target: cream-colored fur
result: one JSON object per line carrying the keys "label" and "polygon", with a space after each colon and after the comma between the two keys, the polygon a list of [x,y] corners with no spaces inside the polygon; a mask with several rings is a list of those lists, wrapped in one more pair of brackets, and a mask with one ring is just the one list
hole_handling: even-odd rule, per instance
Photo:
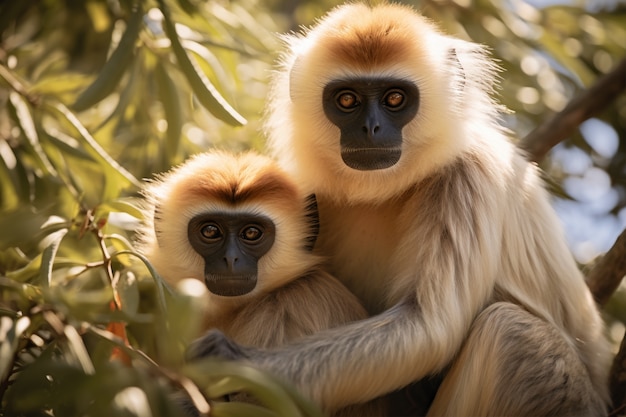
{"label": "cream-colored fur", "polygon": [[[374,317],[317,335],[301,343],[250,360],[295,382],[302,391],[329,408],[370,399],[452,366],[431,412],[436,415],[601,415],[606,413],[608,348],[600,315],[564,240],[559,221],[551,207],[537,167],[527,162],[498,123],[499,107],[490,97],[494,83],[494,66],[480,46],[441,34],[434,24],[406,6],[387,4],[372,7],[357,3],[337,7],[302,36],[286,36],[287,51],[274,78],[267,127],[271,149],[287,171],[318,198],[321,222],[318,252],[330,259],[329,268],[365,305]],[[326,119],[322,105],[322,90],[329,81],[352,77],[385,76],[410,80],[420,92],[418,115],[403,128],[402,156],[397,164],[384,170],[358,171],[345,165],[340,156],[339,129]],[[525,391],[535,393],[521,402],[509,397]],[[514,336],[524,343],[511,344]]]}
{"label": "cream-colored fur", "polygon": [[[197,155],[173,170],[161,176],[145,188],[146,204],[145,210],[146,220],[138,246],[163,278],[174,285],[184,278],[194,278],[204,283],[205,261],[192,247],[188,239],[188,222],[200,213],[213,212],[251,214],[259,214],[269,217],[275,225],[276,235],[272,248],[258,260],[257,286],[250,293],[240,296],[226,297],[207,292],[206,328],[218,328],[234,340],[245,345],[259,347],[275,347],[316,332],[367,317],[367,313],[356,297],[336,279],[321,269],[321,258],[312,254],[305,241],[313,233],[308,218],[306,197],[290,178],[271,159],[252,152],[237,155],[216,151]],[[377,417],[384,413],[385,398],[340,410],[332,409],[334,417]]]}

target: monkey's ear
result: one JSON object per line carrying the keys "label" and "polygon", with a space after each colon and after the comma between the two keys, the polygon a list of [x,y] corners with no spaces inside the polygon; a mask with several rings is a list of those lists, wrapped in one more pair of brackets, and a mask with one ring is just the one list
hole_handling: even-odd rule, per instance
{"label": "monkey's ear", "polygon": [[318,236],[320,227],[318,206],[315,194],[310,194],[305,201],[306,206],[305,209],[306,217],[306,221],[309,227],[310,232],[306,239],[305,244],[305,248],[310,251],[312,251]]}
{"label": "monkey's ear", "polygon": [[294,86],[298,84],[294,80],[298,73],[301,69],[302,65],[300,56],[296,56],[294,61],[289,71],[289,96],[292,102],[296,96],[296,91],[294,91]]}
{"label": "monkey's ear", "polygon": [[448,49],[448,60],[451,66],[455,85],[453,86],[459,91],[463,91],[465,84],[466,78],[465,71],[459,59],[455,48]]}
{"label": "monkey's ear", "polygon": [[160,208],[157,204],[154,208],[153,219],[153,223],[154,231],[158,247],[160,245],[161,247],[160,242],[162,239],[162,233],[158,227],[159,222],[160,224],[161,217],[161,213]]}

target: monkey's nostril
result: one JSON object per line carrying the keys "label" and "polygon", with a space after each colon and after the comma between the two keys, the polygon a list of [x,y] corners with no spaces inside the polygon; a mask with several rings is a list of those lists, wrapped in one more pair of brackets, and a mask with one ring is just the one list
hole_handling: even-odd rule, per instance
{"label": "monkey's nostril", "polygon": [[366,125],[362,127],[363,134],[364,133],[369,135],[373,135],[376,134],[380,130],[380,126],[378,125],[371,127],[367,125]]}

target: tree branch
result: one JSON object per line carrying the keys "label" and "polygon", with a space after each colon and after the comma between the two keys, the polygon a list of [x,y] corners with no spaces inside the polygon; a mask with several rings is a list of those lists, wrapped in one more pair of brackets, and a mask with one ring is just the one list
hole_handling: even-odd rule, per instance
{"label": "tree branch", "polygon": [[[617,239],[612,247],[594,266],[587,275],[586,280],[596,301],[601,307],[606,304],[621,282],[626,275],[626,230],[624,230]],[[626,335],[622,341],[619,351],[614,359],[610,373],[610,390],[612,402],[613,402],[611,416],[623,415],[623,413],[626,408]]]}
{"label": "tree branch", "polygon": [[620,235],[612,247],[594,266],[587,275],[586,281],[597,303],[601,306],[605,305],[619,285],[626,274],[626,229]]}
{"label": "tree branch", "polygon": [[626,88],[626,59],[624,59],[611,71],[598,80],[593,86],[575,98],[561,111],[540,125],[519,142],[519,147],[526,151],[529,159],[536,162],[542,160],[551,148],[572,135],[581,123],[603,110],[607,106]]}

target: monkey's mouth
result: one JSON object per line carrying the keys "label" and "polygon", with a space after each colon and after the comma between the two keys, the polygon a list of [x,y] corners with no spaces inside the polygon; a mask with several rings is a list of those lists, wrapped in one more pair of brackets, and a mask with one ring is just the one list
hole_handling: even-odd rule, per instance
{"label": "monkey's mouth", "polygon": [[252,291],[256,285],[256,275],[232,276],[227,276],[221,275],[209,274],[205,276],[205,285],[210,292],[216,295],[227,297],[234,297],[244,295]]}
{"label": "monkey's mouth", "polygon": [[397,163],[401,156],[401,148],[397,147],[391,148],[347,148],[343,147],[341,153],[342,159],[348,167],[359,170],[377,170],[389,168]]}

